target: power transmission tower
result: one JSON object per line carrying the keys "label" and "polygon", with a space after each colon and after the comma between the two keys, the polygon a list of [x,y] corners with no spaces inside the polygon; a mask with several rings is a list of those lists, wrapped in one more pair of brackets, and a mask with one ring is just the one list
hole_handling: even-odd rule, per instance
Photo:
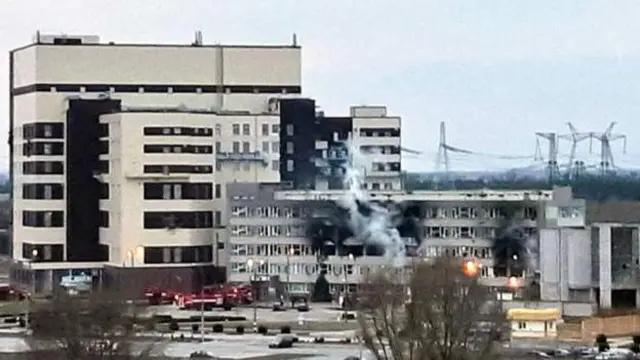
{"label": "power transmission tower", "polygon": [[438,151],[436,161],[436,174],[434,177],[434,185],[437,190],[439,179],[438,177],[443,164],[444,166],[445,178],[445,182],[448,183],[451,181],[450,176],[450,164],[449,160],[448,147],[446,141],[446,132],[445,123],[443,120],[440,124],[440,131],[439,138]]}
{"label": "power transmission tower", "polygon": [[[579,133],[570,121],[567,124],[571,132],[570,134],[563,134],[558,136],[559,138],[571,141],[571,150],[567,168],[566,172],[566,176],[570,179],[574,178],[576,174],[574,171],[576,152],[578,143],[579,143],[587,139],[592,139],[593,133],[588,132],[586,133]],[[591,151],[591,142],[590,144],[590,153]]]}
{"label": "power transmission tower", "polygon": [[623,140],[623,153],[626,153],[627,137],[625,134],[613,134],[612,131],[617,123],[612,121],[602,134],[592,133],[592,137],[601,142],[601,149],[600,154],[601,158],[600,163],[600,176],[607,176],[615,167],[614,156],[611,147],[611,142],[618,140]]}
{"label": "power transmission tower", "polygon": [[547,133],[537,132],[536,136],[547,140],[549,144],[549,148],[547,162],[547,173],[549,182],[553,182],[559,174],[558,161],[557,162],[558,154],[558,135],[555,133]]}

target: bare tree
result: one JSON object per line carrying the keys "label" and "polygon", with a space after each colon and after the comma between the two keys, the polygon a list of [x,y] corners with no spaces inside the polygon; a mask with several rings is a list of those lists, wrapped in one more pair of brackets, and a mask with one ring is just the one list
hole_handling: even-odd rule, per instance
{"label": "bare tree", "polygon": [[[88,360],[133,359],[145,359],[150,357],[153,351],[158,350],[159,343],[155,342],[142,346],[140,341],[136,342],[136,324],[141,324],[143,320],[138,317],[134,305],[128,302],[116,291],[92,293],[86,297],[76,297],[63,293],[57,293],[49,303],[43,306],[33,315],[30,327],[33,333],[31,344],[34,350],[46,350],[48,359]],[[134,347],[134,343],[139,346]]]}
{"label": "bare tree", "polygon": [[443,257],[433,261],[414,264],[405,269],[386,268],[371,275],[361,294],[359,318],[364,346],[370,350],[378,360],[478,360],[495,358],[494,342],[501,331],[504,317],[488,287],[479,284],[477,276],[477,263],[466,263],[451,258]]}

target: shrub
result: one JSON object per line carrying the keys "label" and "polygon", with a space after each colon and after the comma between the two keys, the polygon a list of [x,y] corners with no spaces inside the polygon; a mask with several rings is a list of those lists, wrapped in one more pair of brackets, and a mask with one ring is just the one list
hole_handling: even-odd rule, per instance
{"label": "shrub", "polygon": [[180,327],[177,321],[173,319],[172,319],[169,325],[169,330],[172,331],[179,331],[180,329]]}
{"label": "shrub", "polygon": [[608,344],[608,340],[605,334],[598,334],[596,337],[596,344],[595,344],[598,349],[599,352],[604,352],[610,350],[610,345]]}
{"label": "shrub", "polygon": [[314,343],[324,343],[325,339],[322,337],[318,337],[314,338]]}
{"label": "shrub", "polygon": [[257,332],[260,334],[266,335],[268,332],[267,328],[264,326],[260,326],[257,328]]}
{"label": "shrub", "polygon": [[222,324],[214,324],[212,328],[213,332],[216,333],[222,333],[224,329]]}
{"label": "shrub", "polygon": [[281,330],[281,334],[290,334],[291,332],[291,328],[288,326],[284,326],[279,330]]}
{"label": "shrub", "polygon": [[19,327],[26,327],[26,323],[24,318],[20,317],[18,320]]}
{"label": "shrub", "polygon": [[635,335],[631,338],[633,339],[633,343],[631,349],[635,354],[640,353],[640,335]]}
{"label": "shrub", "polygon": [[377,335],[375,336],[379,338],[383,337],[383,331],[381,330],[376,330],[375,335]]}
{"label": "shrub", "polygon": [[197,333],[199,329],[199,325],[198,324],[194,324],[190,327],[192,328],[192,332],[196,333],[196,331]]}
{"label": "shrub", "polygon": [[145,323],[145,329],[148,331],[154,331],[155,329],[155,323],[153,321],[149,321]]}
{"label": "shrub", "polygon": [[236,333],[239,334],[244,334],[245,330],[246,329],[242,326],[238,326],[236,329]]}

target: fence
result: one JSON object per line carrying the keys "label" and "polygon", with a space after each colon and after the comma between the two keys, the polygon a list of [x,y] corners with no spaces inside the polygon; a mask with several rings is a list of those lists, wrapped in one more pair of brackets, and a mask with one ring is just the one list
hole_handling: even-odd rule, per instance
{"label": "fence", "polygon": [[571,340],[587,342],[593,342],[595,338],[598,334],[605,334],[609,337],[629,336],[640,332],[640,315],[630,315],[606,317],[593,317],[584,319],[577,323],[566,323],[558,325],[558,336],[560,340]]}

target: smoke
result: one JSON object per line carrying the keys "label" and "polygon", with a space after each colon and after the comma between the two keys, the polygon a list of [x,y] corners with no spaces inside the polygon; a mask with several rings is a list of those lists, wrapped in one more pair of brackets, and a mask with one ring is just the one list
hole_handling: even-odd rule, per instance
{"label": "smoke", "polygon": [[531,266],[530,261],[531,259],[529,247],[530,238],[526,234],[522,226],[516,223],[511,223],[499,230],[498,235],[493,239],[492,250],[495,263],[494,272],[496,276],[506,276],[508,273],[515,274],[522,271]]}
{"label": "smoke", "polygon": [[[406,238],[414,239],[416,248],[421,242],[419,224],[419,211],[410,203],[378,202],[370,198],[363,188],[367,170],[376,158],[376,153],[363,154],[350,142],[345,142],[350,160],[342,165],[344,171],[343,186],[345,190],[344,196],[334,204],[317,212],[308,225],[307,235],[315,249],[324,252],[326,248],[342,250],[351,246],[363,246],[367,255],[385,255],[391,263],[399,266],[405,264],[406,254]],[[360,256],[357,252],[353,256]]]}
{"label": "smoke", "polygon": [[377,203],[371,202],[363,188],[366,170],[370,168],[373,156],[367,156],[351,143],[347,142],[350,160],[345,166],[344,186],[347,190],[339,203],[347,212],[348,225],[355,238],[366,244],[384,249],[384,255],[395,261],[403,261],[405,257],[405,245],[397,228],[397,220],[400,215],[394,207],[381,205]]}

